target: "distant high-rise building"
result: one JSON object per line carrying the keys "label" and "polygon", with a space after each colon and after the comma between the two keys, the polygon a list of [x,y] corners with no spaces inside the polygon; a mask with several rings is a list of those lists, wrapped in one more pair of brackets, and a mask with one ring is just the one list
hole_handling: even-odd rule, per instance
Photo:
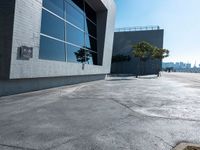
{"label": "distant high-rise building", "polygon": [[187,63],[186,65],[186,69],[190,69],[191,68],[191,64]]}
{"label": "distant high-rise building", "polygon": [[198,68],[197,65],[196,61],[195,59],[195,63],[193,68]]}

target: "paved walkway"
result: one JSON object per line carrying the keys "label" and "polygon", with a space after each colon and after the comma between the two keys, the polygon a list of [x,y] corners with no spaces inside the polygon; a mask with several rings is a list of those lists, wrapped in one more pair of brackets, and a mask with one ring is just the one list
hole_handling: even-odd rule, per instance
{"label": "paved walkway", "polygon": [[100,81],[54,89],[31,93],[7,97],[0,98],[0,150],[171,150],[178,142],[185,141],[196,143],[200,143],[200,74],[164,73],[161,78],[147,77],[142,77],[138,79],[132,77],[124,78],[110,78],[105,81]]}

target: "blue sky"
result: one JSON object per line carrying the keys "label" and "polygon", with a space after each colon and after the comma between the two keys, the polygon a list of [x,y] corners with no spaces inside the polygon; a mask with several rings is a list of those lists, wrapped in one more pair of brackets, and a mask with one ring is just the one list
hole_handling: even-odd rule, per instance
{"label": "blue sky", "polygon": [[141,26],[154,25],[158,25],[165,30],[164,41],[164,48],[169,49],[170,51],[170,57],[163,60],[166,61],[179,61],[194,63],[196,59],[198,65],[200,62],[200,0],[115,0],[117,7],[116,28],[123,27]]}

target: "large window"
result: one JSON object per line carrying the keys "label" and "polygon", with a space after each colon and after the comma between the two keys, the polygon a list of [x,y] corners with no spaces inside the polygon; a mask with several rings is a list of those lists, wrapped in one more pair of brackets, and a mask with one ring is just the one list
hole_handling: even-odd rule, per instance
{"label": "large window", "polygon": [[42,59],[51,60],[64,61],[66,60],[65,55],[65,43],[59,41],[53,40],[53,39],[42,36],[41,35],[40,46],[40,51],[39,53],[40,57],[38,58]]}
{"label": "large window", "polygon": [[85,43],[84,41],[85,37],[84,36],[84,32],[71,25],[67,24],[66,25],[66,30],[67,28],[66,33],[67,38],[66,40],[67,42],[72,43],[81,47],[84,47]]}
{"label": "large window", "polygon": [[70,3],[66,3],[66,17],[67,21],[71,22],[73,24],[79,28],[83,30],[84,30],[84,22],[85,18],[84,20],[84,15],[83,11],[77,8],[71,4]]}
{"label": "large window", "polygon": [[40,49],[39,58],[42,59],[71,62],[78,63],[83,63],[97,65],[97,42],[98,44],[97,37],[96,16],[96,12],[83,0],[43,0],[42,20],[41,27],[41,32]]}
{"label": "large window", "polygon": [[54,13],[59,16],[62,17],[64,16],[64,5],[63,0],[43,0],[43,7],[46,8]]}
{"label": "large window", "polygon": [[59,39],[64,40],[65,36],[64,35],[65,28],[65,24],[63,20],[60,19],[55,16],[44,10],[42,12],[42,20],[41,29],[41,33],[54,37]]}

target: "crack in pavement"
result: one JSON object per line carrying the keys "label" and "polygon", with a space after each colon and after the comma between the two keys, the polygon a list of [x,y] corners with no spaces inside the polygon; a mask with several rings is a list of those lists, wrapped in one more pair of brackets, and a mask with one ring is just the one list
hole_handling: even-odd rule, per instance
{"label": "crack in pavement", "polygon": [[161,141],[162,141],[167,145],[172,148],[174,148],[174,146],[173,146],[166,141],[162,138],[158,136],[151,134],[149,135],[153,135],[153,136]]}
{"label": "crack in pavement", "polygon": [[174,120],[187,121],[200,122],[200,120],[196,119],[183,118],[173,117],[171,118],[167,117],[155,116],[151,116],[146,114],[140,113],[136,111],[135,111],[129,106],[125,104],[120,102],[114,98],[111,98],[111,100],[120,105],[130,110],[130,111],[139,115],[151,118],[157,118],[161,119]]}
{"label": "crack in pavement", "polygon": [[[119,102],[120,102],[113,98],[111,99],[115,102],[123,106],[123,107],[125,107],[130,110],[131,112],[137,113],[137,114],[145,116],[145,117],[151,117],[151,118],[170,119],[170,120],[177,120],[177,118],[167,118],[167,117],[153,117],[153,116],[148,116],[149,115],[141,114],[141,113],[139,113],[131,109],[131,107],[129,107],[128,105]],[[160,137],[149,133],[148,134],[150,134],[151,136],[153,136],[166,144],[165,144],[168,145],[169,147],[174,148],[175,146],[173,146],[168,142],[164,140],[163,138]],[[178,118],[178,120],[183,120],[184,119]],[[188,121],[188,120],[184,120],[184,121]],[[196,120],[192,120],[192,121],[196,121]],[[137,116],[134,116],[134,117],[137,117]],[[190,119],[189,121],[191,121]],[[198,121],[200,121],[199,119]]]}

